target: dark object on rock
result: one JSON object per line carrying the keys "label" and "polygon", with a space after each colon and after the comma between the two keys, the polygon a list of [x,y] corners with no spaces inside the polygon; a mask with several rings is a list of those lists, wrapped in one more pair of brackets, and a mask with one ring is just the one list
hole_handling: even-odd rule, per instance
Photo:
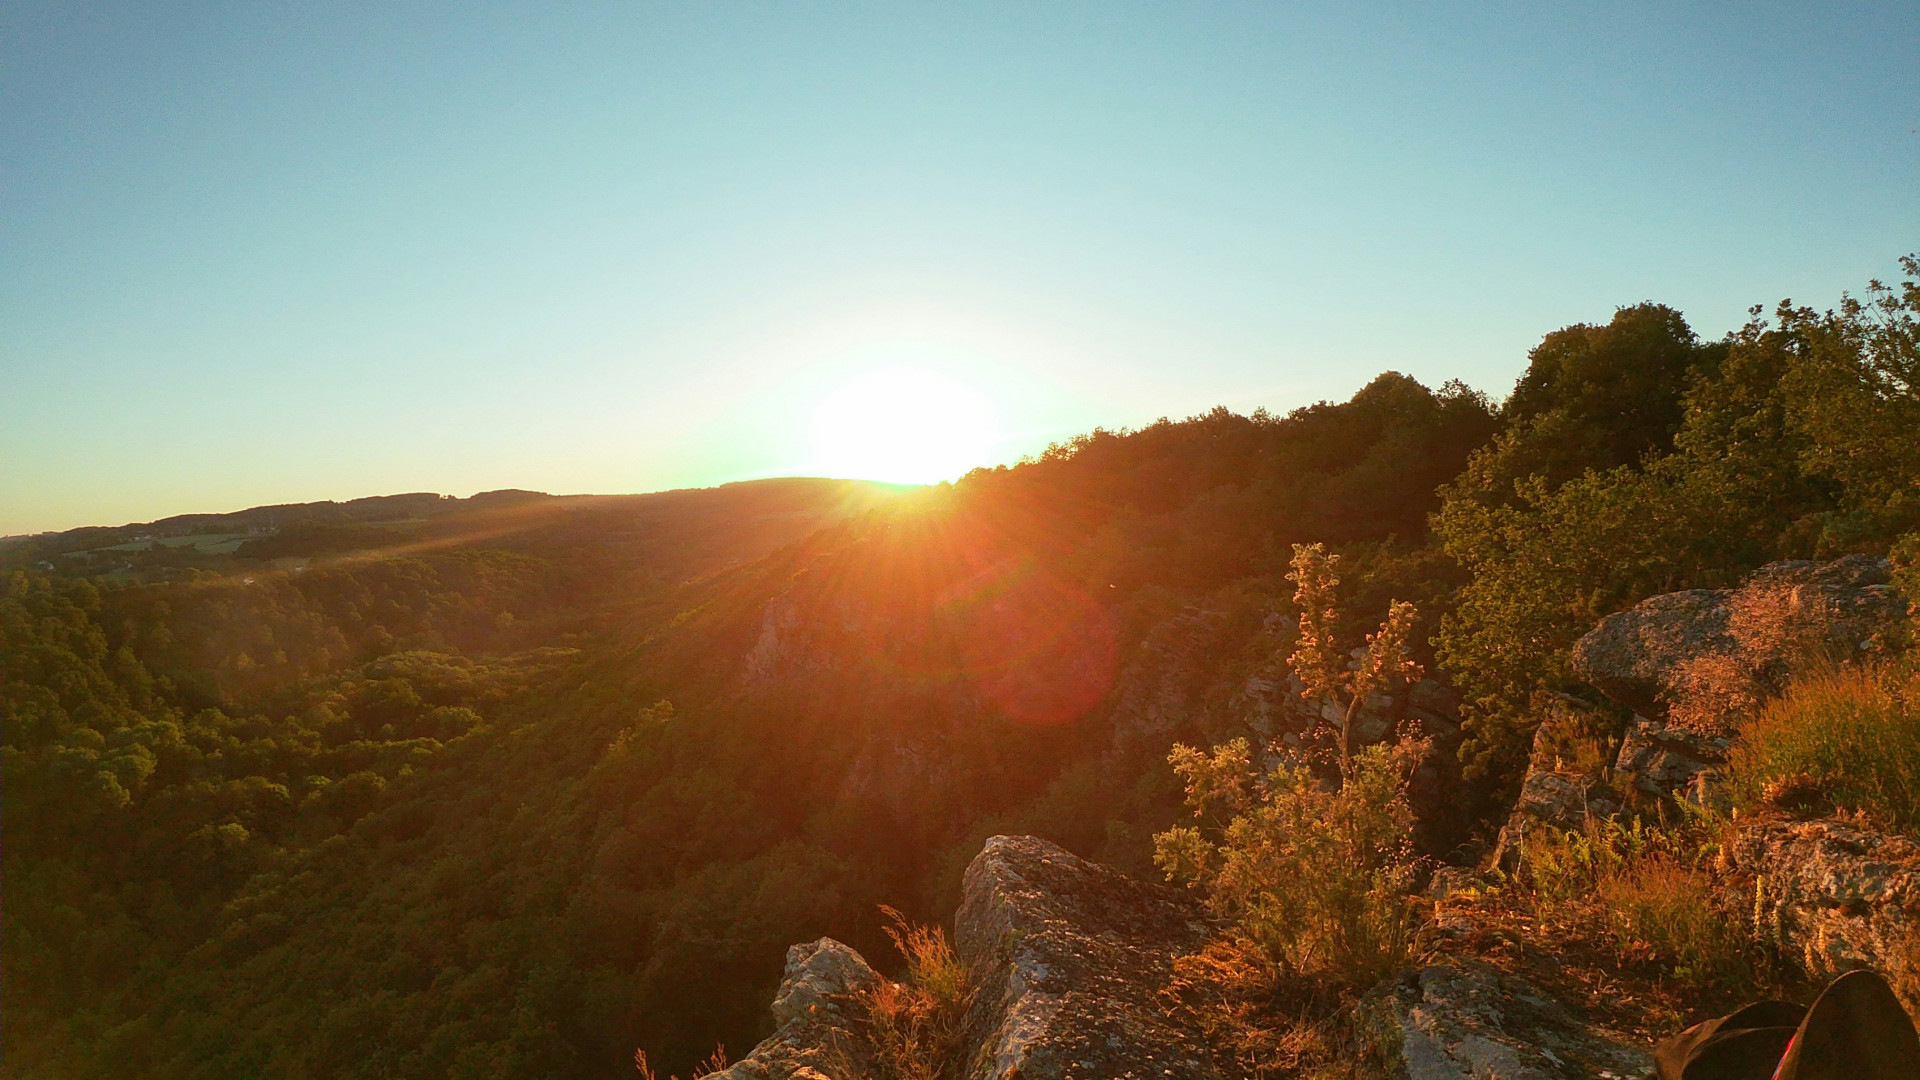
{"label": "dark object on rock", "polygon": [[1661,1043],[1654,1051],[1660,1080],[1912,1080],[1920,1075],[1920,1036],[1883,977],[1863,969],[1845,974],[1830,984],[1809,1009],[1776,1001],[1757,1002],[1727,1016],[1700,1023]]}
{"label": "dark object on rock", "polygon": [[1765,784],[1762,801],[1768,807],[1789,815],[1802,818],[1816,818],[1832,813],[1834,809],[1833,803],[1819,782],[1806,774],[1801,773]]}
{"label": "dark object on rock", "polygon": [[1762,1001],[1744,1007],[1732,1014],[1699,1023],[1657,1045],[1654,1052],[1660,1080],[1771,1080],[1806,1012],[1803,1007],[1780,1001]]}
{"label": "dark object on rock", "polygon": [[1590,1080],[1595,1077],[1641,1080],[1653,1072],[1654,1060],[1614,1033],[1585,1024],[1531,984],[1476,960],[1434,965],[1375,990],[1361,1014],[1374,1044],[1387,1053],[1390,1071],[1413,1080]]}
{"label": "dark object on rock", "polygon": [[965,874],[963,900],[955,921],[956,948],[976,992],[966,1042],[975,1049],[962,1074],[973,1080],[1084,1078],[1211,1078],[1218,1075],[1204,1043],[1171,1024],[1153,995],[1170,981],[1175,956],[1202,948],[1210,930],[1199,904],[1182,892],[1133,880],[1106,866],[1086,861],[1049,842],[1032,837],[997,836],[988,840]]}

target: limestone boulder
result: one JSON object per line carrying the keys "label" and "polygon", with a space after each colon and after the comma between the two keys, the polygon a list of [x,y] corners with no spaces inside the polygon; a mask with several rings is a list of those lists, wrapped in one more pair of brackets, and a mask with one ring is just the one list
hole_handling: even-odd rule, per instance
{"label": "limestone boulder", "polygon": [[829,937],[789,947],[783,979],[772,1006],[776,1032],[756,1046],[748,1056],[712,1076],[721,1080],[858,1080],[871,1075],[862,997],[880,986],[883,980],[855,950]]}
{"label": "limestone boulder", "polygon": [[1753,878],[1756,911],[1766,931],[1818,981],[1861,966],[1878,970],[1907,995],[1910,1007],[1920,1006],[1920,842],[1881,832],[1860,821],[1833,817],[1801,821],[1780,814],[1743,818],[1727,851],[1730,862]]}
{"label": "limestone boulder", "polygon": [[1362,1020],[1392,1073],[1410,1080],[1647,1080],[1655,1070],[1651,1054],[1621,1035],[1583,1022],[1533,985],[1476,960],[1459,960],[1429,966],[1378,987],[1363,1006]]}
{"label": "limestone boulder", "polygon": [[1759,568],[1740,589],[1694,589],[1654,596],[1625,611],[1610,615],[1574,645],[1570,658],[1572,669],[1591,685],[1645,718],[1664,719],[1677,694],[1686,690],[1702,661],[1720,657],[1762,686],[1783,676],[1796,657],[1817,656],[1823,661],[1850,661],[1874,652],[1882,635],[1905,620],[1908,606],[1891,588],[1891,567],[1885,558],[1856,555],[1829,562],[1781,561]]}
{"label": "limestone boulder", "polygon": [[1032,837],[1000,836],[990,838],[966,871],[954,935],[959,959],[968,966],[974,1001],[968,1020],[969,1058],[962,1073],[971,1080],[1052,1080],[1068,1078],[1198,1080],[1219,1075],[1207,1048],[1197,1036],[1173,1025],[1155,998],[1171,979],[1174,957],[1202,948],[1210,929],[1201,907],[1184,892],[1136,881],[1107,866],[1084,860],[1049,842]]}

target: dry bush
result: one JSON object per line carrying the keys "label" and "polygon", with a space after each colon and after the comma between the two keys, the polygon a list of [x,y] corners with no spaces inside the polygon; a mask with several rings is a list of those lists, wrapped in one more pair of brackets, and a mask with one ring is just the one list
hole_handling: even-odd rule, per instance
{"label": "dry bush", "polygon": [[1353,1029],[1353,994],[1323,981],[1288,977],[1258,944],[1238,937],[1212,940],[1200,953],[1176,958],[1173,979],[1159,994],[1162,1005],[1181,1028],[1202,1033],[1227,1073],[1252,1079],[1307,1078],[1322,1080],[1378,1075],[1383,1071],[1374,1044]]}
{"label": "dry bush", "polygon": [[1732,654],[1718,653],[1693,658],[1679,664],[1669,679],[1666,690],[1669,722],[1681,728],[1712,736],[1730,735],[1745,718],[1755,714],[1771,691],[1756,674],[1752,666]]}
{"label": "dry bush", "polygon": [[1665,964],[1678,982],[1696,989],[1744,990],[1755,985],[1759,972],[1757,944],[1740,913],[1729,911],[1729,899],[1707,872],[1664,852],[1638,859],[1601,877],[1597,889],[1617,945],[1623,956],[1647,955]]}
{"label": "dry bush", "polygon": [[957,1074],[961,1065],[958,1052],[971,999],[964,967],[959,963],[942,927],[911,924],[898,910],[881,905],[889,924],[884,929],[906,962],[904,982],[885,981],[862,996],[873,1050],[873,1065],[882,1080],[937,1080]]}
{"label": "dry bush", "polygon": [[1832,643],[1840,621],[1839,614],[1823,596],[1812,590],[1790,585],[1750,584],[1736,592],[1729,601],[1728,632],[1738,646],[1734,651],[1700,656],[1679,664],[1663,692],[1669,707],[1669,720],[1677,726],[1709,735],[1727,736],[1763,709],[1796,675],[1834,668],[1842,658],[1835,655]]}
{"label": "dry bush", "polygon": [[1728,631],[1745,652],[1762,661],[1790,665],[1809,662],[1833,662],[1839,658],[1829,654],[1839,616],[1827,599],[1812,589],[1789,585],[1750,584],[1736,592],[1730,602]]}
{"label": "dry bush", "polygon": [[1736,796],[1751,805],[1792,795],[1809,802],[1812,793],[1838,807],[1867,813],[1887,826],[1912,833],[1920,830],[1920,678],[1908,664],[1887,664],[1870,667],[1829,670],[1801,678],[1746,725],[1730,756]]}
{"label": "dry bush", "polygon": [[1225,819],[1222,828],[1177,827],[1157,835],[1155,859],[1171,880],[1184,879],[1205,889],[1211,908],[1290,976],[1328,979],[1337,985],[1366,987],[1418,957],[1428,910],[1411,894],[1420,868],[1409,839],[1414,819],[1405,795],[1407,780],[1429,745],[1420,739],[1369,748],[1354,757],[1351,776],[1339,787],[1324,784],[1303,767],[1282,761],[1264,776],[1252,774],[1246,740],[1235,740],[1209,754],[1178,745],[1170,759],[1187,786],[1189,804],[1202,823]]}

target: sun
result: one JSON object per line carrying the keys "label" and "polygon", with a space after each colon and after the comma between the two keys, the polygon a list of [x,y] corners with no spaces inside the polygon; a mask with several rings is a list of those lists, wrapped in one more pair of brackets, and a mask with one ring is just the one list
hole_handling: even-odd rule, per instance
{"label": "sun", "polygon": [[962,382],[935,371],[913,368],[876,370],[853,378],[825,396],[816,408],[810,433],[814,470],[823,475],[904,484],[924,484],[953,479],[986,462],[998,438],[988,400]]}

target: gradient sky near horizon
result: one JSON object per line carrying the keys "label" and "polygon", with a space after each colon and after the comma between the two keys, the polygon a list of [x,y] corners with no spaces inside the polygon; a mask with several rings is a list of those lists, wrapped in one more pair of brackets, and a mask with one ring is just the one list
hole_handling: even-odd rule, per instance
{"label": "gradient sky near horizon", "polygon": [[1384,369],[1506,393],[1542,333],[1649,298],[1678,306],[1704,336],[1718,336],[1780,297],[1829,306],[1920,244],[1920,4],[1870,4],[556,4],[10,4],[0,31],[0,534],[410,490],[646,491],[770,475],[861,472],[911,480],[1016,458],[1072,433],[1227,407],[1283,409],[1346,396]]}

